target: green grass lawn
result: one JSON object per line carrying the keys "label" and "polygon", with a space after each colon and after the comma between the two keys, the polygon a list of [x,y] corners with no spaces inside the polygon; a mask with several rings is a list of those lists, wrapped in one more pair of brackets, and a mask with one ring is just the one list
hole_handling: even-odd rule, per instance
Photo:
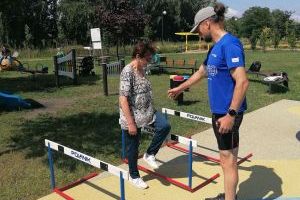
{"label": "green grass lawn", "polygon": [[[0,200],[18,199],[22,200],[35,199],[51,192],[47,155],[46,149],[44,145],[44,139],[52,140],[82,152],[113,164],[120,164],[121,144],[121,133],[118,123],[118,95],[104,96],[102,90],[102,82],[99,78],[99,66],[96,70],[96,77],[80,77],[79,85],[75,86],[66,80],[66,85],[58,89],[55,85],[52,66],[52,58],[38,60],[32,59],[24,60],[33,66],[37,63],[41,63],[50,67],[49,74],[33,77],[29,75],[15,72],[0,72],[0,90],[6,90],[14,92],[25,98],[29,98],[41,102],[46,102],[46,109],[0,112]],[[253,61],[258,60],[262,62],[262,71],[284,71],[288,73],[290,90],[286,91],[279,88],[276,92],[271,94],[267,93],[268,86],[263,84],[255,75],[249,75],[251,81],[247,97],[248,101],[248,112],[252,111],[282,99],[300,100],[300,51],[272,51],[267,53],[246,51],[247,69]],[[184,94],[185,105],[179,106],[167,97],[167,90],[169,86],[169,74],[150,75],[154,91],[155,105],[158,110],[164,107],[189,112],[206,116],[210,116],[207,93],[206,80],[200,83]],[[60,154],[54,153],[55,170],[57,185],[62,186],[92,172],[98,171],[94,168]],[[210,127],[207,125],[173,117],[169,117],[173,133],[184,135],[191,135]],[[167,54],[167,56],[178,58],[196,58],[201,62],[206,54]],[[144,135],[141,148],[142,152],[145,148],[150,138]],[[116,77],[110,81],[118,84],[118,78]],[[112,91],[117,92],[117,84]]]}

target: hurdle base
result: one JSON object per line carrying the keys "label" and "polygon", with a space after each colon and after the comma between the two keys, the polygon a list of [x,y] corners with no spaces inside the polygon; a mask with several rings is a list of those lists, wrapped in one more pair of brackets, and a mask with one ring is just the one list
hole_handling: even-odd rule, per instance
{"label": "hurdle base", "polygon": [[[178,144],[178,142],[168,142],[170,143],[165,144],[169,147],[174,149],[185,153],[189,153],[189,150],[185,148],[181,147],[175,144]],[[193,151],[193,155],[201,157],[205,159],[213,162],[221,164],[220,163],[220,159],[215,158],[213,157],[198,153]],[[243,157],[236,163],[239,165],[244,162],[248,160],[249,158],[253,156],[253,155],[254,154],[250,153],[244,157]]]}
{"label": "hurdle base", "polygon": [[[214,175],[207,180],[196,186],[197,187],[192,188],[187,185],[176,180],[172,178],[168,177],[156,172],[144,167],[140,165],[138,165],[138,169],[146,173],[155,175],[156,176],[167,181],[168,182],[176,186],[186,190],[192,193],[202,188],[210,183],[216,179],[221,175],[218,173]],[[128,160],[126,159],[122,159],[123,162],[127,164],[128,164]]]}
{"label": "hurdle base", "polygon": [[92,173],[70,184],[60,188],[54,188],[53,191],[54,192],[58,194],[60,196],[67,200],[74,200],[73,198],[65,193],[63,192],[82,183],[98,175],[98,173],[94,172],[96,173]]}

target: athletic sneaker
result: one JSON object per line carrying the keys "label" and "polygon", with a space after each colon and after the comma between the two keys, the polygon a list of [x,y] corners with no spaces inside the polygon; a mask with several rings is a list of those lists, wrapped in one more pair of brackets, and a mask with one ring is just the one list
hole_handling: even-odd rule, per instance
{"label": "athletic sneaker", "polygon": [[[223,193],[218,194],[216,197],[210,198],[205,198],[205,200],[225,200],[225,194]],[[236,195],[235,200],[237,200],[237,196]]]}
{"label": "athletic sneaker", "polygon": [[155,160],[155,156],[153,155],[148,155],[146,152],[143,157],[143,158],[147,163],[148,164],[154,169],[158,169],[159,167]]}
{"label": "athletic sneaker", "polygon": [[148,185],[144,182],[142,178],[139,177],[134,179],[129,176],[129,182],[136,187],[140,189],[144,189],[148,188]]}

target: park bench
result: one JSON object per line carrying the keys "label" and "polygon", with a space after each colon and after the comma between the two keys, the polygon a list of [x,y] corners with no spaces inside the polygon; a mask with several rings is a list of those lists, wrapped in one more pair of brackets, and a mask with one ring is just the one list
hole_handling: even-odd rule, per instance
{"label": "park bench", "polygon": [[163,72],[165,68],[166,69],[174,69],[187,70],[191,70],[191,74],[195,74],[194,73],[197,69],[197,60],[195,59],[178,59],[166,58],[165,62],[163,62],[161,61],[159,66],[160,70],[158,71]]}

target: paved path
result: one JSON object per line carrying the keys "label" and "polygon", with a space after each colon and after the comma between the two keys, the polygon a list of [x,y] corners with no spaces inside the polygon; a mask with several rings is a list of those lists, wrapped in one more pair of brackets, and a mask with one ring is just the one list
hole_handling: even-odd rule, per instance
{"label": "paved path", "polygon": [[[251,152],[255,155],[251,158],[251,161],[242,163],[239,168],[240,180],[238,191],[239,199],[246,200],[255,199],[296,199],[300,200],[300,175],[299,171],[300,167],[300,142],[296,137],[300,138],[300,102],[287,100],[280,101],[245,115],[244,119],[240,132],[240,156],[242,157]],[[145,190],[140,190],[125,182],[125,195],[127,200],[200,200],[206,197],[214,196],[223,191],[223,178],[220,167],[212,162],[203,160],[198,157],[194,157],[193,168],[193,187],[199,184],[216,173],[220,173],[221,176],[212,183],[193,193],[188,192],[152,175],[141,173],[144,179],[150,187]],[[120,199],[119,182],[118,177],[112,176],[106,173],[103,173],[98,176],[65,192],[75,199],[94,200],[99,199],[103,200]],[[186,184],[188,183],[187,174],[187,155],[164,146],[160,151],[157,157],[161,164],[158,172],[168,176]],[[192,137],[198,141],[199,147],[195,151],[213,156],[218,158],[217,148],[212,128],[197,134]],[[45,200],[63,199],[54,192],[40,199]],[[139,163],[144,166],[147,166],[141,159]],[[127,169],[127,165],[121,165],[121,167]]]}

